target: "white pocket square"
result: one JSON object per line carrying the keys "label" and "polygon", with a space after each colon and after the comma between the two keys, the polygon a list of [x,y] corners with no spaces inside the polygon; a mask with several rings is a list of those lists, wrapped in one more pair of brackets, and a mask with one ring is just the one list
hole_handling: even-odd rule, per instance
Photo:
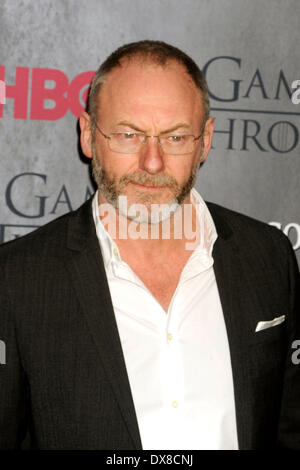
{"label": "white pocket square", "polygon": [[285,315],[282,315],[282,316],[274,318],[273,320],[267,321],[262,321],[258,322],[256,327],[255,332],[256,332],[272,327],[280,324],[285,321]]}

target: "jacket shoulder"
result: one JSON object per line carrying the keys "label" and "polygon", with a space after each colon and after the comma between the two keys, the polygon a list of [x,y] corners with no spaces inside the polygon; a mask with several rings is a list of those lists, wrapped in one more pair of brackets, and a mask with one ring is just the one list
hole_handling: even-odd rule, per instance
{"label": "jacket shoulder", "polygon": [[58,251],[65,245],[67,240],[69,223],[72,219],[76,219],[83,214],[88,214],[91,204],[91,198],[77,209],[61,216],[31,232],[14,240],[3,243],[0,247],[0,264],[6,257],[17,256],[21,253],[30,253],[31,257],[40,256],[42,252],[46,253],[48,249],[53,252]]}
{"label": "jacket shoulder", "polygon": [[207,202],[207,206],[213,218],[216,228],[219,237],[224,240],[232,240],[237,251],[244,260],[248,260],[251,264],[259,266],[263,269],[267,266],[271,269],[279,270],[291,260],[295,265],[296,261],[295,254],[291,243],[288,237],[280,230],[276,227],[246,215],[223,207],[213,203]]}
{"label": "jacket shoulder", "polygon": [[[222,257],[222,253],[227,253],[227,262],[240,266],[240,270],[247,272],[247,276],[257,279],[260,278],[265,283],[268,276],[274,280],[279,278],[278,286],[287,286],[286,289],[291,291],[299,289],[299,268],[293,247],[288,237],[279,229],[266,223],[232,210],[223,207],[213,203],[208,202],[207,205],[215,224],[218,236],[214,250],[215,255]],[[297,284],[298,288],[291,287],[289,283],[293,285]]]}
{"label": "jacket shoulder", "polygon": [[225,235],[233,234],[234,235],[245,235],[252,236],[257,235],[268,239],[269,237],[274,238],[279,241],[280,240],[290,243],[288,237],[279,229],[267,223],[249,216],[236,211],[232,210],[211,202],[206,202],[208,208],[216,225],[217,232],[225,233]]}

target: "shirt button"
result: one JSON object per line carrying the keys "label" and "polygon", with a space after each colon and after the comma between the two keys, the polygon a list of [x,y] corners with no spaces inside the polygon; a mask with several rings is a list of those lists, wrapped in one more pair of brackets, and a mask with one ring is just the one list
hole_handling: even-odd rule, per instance
{"label": "shirt button", "polygon": [[167,336],[168,341],[171,341],[173,337],[171,333],[168,333]]}
{"label": "shirt button", "polygon": [[178,406],[178,403],[175,399],[172,403],[172,407],[175,408],[179,407]]}
{"label": "shirt button", "polygon": [[118,256],[118,251],[116,247],[114,247],[113,250],[113,254],[116,256]]}

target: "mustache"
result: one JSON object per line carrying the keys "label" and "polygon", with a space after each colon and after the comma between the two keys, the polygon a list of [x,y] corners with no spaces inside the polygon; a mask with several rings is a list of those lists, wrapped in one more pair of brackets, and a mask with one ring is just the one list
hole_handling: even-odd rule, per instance
{"label": "mustache", "polygon": [[145,173],[133,173],[124,175],[120,178],[119,185],[120,189],[123,189],[127,184],[131,182],[144,185],[151,186],[163,186],[175,188],[178,188],[178,184],[176,180],[171,175],[161,174],[153,175]]}

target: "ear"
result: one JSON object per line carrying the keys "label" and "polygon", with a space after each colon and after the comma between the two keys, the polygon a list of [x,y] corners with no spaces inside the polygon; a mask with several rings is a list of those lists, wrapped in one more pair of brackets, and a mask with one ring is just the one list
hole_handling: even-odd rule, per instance
{"label": "ear", "polygon": [[91,158],[92,158],[92,131],[91,120],[90,116],[87,112],[83,111],[79,119],[79,122],[81,131],[80,140],[82,151],[86,157]]}
{"label": "ear", "polygon": [[203,134],[203,152],[201,157],[200,162],[201,163],[205,161],[208,155],[212,145],[212,141],[214,128],[214,119],[213,117],[209,117],[206,122],[205,127]]}

